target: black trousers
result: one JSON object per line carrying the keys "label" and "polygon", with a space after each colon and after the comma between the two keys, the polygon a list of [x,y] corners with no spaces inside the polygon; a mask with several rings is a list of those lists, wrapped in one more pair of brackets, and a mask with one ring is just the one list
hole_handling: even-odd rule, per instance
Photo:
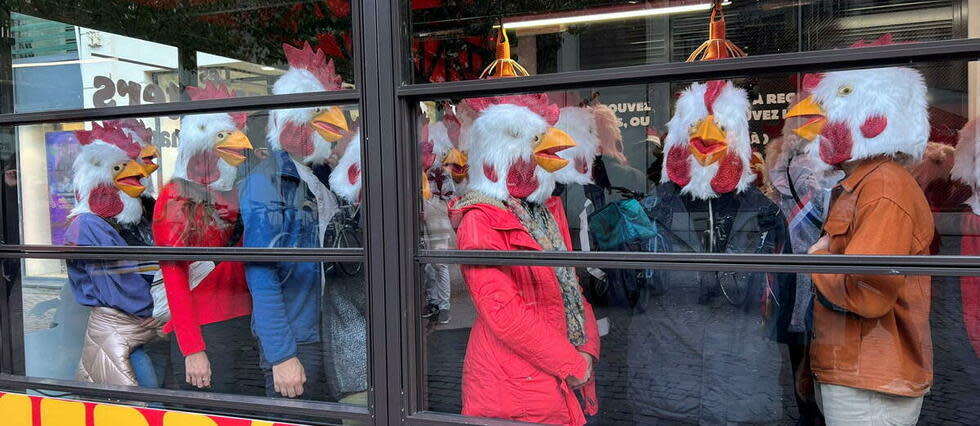
{"label": "black trousers", "polygon": [[[244,316],[219,322],[203,325],[201,329],[211,370],[211,386],[208,390],[216,392],[244,395],[263,396],[265,386],[263,373],[259,366],[258,346],[251,332],[251,316]],[[175,382],[181,390],[201,390],[186,382],[186,371],[184,357],[177,344],[177,338],[172,338],[171,355]]]}

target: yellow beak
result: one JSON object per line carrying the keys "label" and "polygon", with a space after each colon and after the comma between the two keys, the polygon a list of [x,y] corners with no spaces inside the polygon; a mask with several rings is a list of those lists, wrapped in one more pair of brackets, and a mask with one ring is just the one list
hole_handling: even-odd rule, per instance
{"label": "yellow beak", "polygon": [[145,171],[144,167],[134,160],[130,160],[118,174],[114,178],[116,188],[134,198],[139,197],[145,189],[141,182],[141,179],[148,176]]}
{"label": "yellow beak", "polygon": [[689,151],[702,166],[706,167],[720,160],[726,154],[728,146],[726,134],[715,124],[713,115],[709,115],[698,125],[690,136],[689,143]]}
{"label": "yellow beak", "polygon": [[427,200],[431,198],[433,194],[432,193],[430,185],[426,174],[423,170],[422,174],[422,178],[421,182],[422,188],[421,187],[423,199]]}
{"label": "yellow beak", "polygon": [[339,107],[333,106],[327,109],[313,118],[310,124],[318,133],[322,138],[328,142],[334,143],[339,141],[349,130],[346,119],[342,111]]}
{"label": "yellow beak", "polygon": [[787,111],[786,118],[809,116],[814,117],[793,131],[804,140],[813,141],[821,132],[826,122],[825,112],[811,95]]}
{"label": "yellow beak", "polygon": [[572,137],[557,128],[551,127],[545,133],[538,144],[534,147],[533,154],[534,160],[543,168],[549,172],[554,172],[566,166],[570,162],[558,156],[557,152],[573,147],[576,145]]}
{"label": "yellow beak", "polygon": [[216,147],[216,151],[220,158],[230,165],[236,167],[243,163],[246,158],[244,154],[244,150],[249,150],[253,148],[247,136],[242,131],[235,131],[230,134],[220,143]]}
{"label": "yellow beak", "polygon": [[449,167],[449,171],[455,183],[461,183],[468,175],[468,155],[464,152],[453,147],[447,154],[443,162],[443,164]]}
{"label": "yellow beak", "polygon": [[158,169],[159,165],[154,162],[158,156],[158,151],[156,147],[152,144],[148,144],[142,148],[139,155],[143,162],[143,167],[145,171],[148,176]]}

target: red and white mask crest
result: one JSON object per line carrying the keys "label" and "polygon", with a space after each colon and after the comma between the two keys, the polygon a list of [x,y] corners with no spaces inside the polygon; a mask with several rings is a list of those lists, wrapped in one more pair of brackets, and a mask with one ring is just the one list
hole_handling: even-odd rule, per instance
{"label": "red and white mask crest", "polygon": [[[330,158],[337,143],[347,135],[350,129],[342,109],[336,106],[293,108],[271,110],[267,130],[267,141],[270,147],[277,150],[285,150],[294,158],[298,159],[305,165],[323,164]],[[289,64],[289,70],[280,77],[273,86],[272,93],[276,95],[342,90],[342,77],[336,73],[334,61],[326,59],[326,55],[318,48],[313,48],[305,41],[301,49],[287,44],[282,45]]]}
{"label": "red and white mask crest", "polygon": [[725,193],[742,191],[750,186],[756,177],[750,166],[752,153],[748,127],[748,122],[751,106],[745,91],[736,87],[729,81],[716,80],[705,83],[695,83],[682,92],[676,103],[674,115],[668,123],[668,133],[664,142],[664,150],[666,157],[663,162],[662,182],[672,181],[681,187],[681,192],[697,199],[709,199]]}
{"label": "red and white mask crest", "polygon": [[[911,68],[889,67],[887,68],[848,70],[804,75],[801,89],[807,96],[787,112],[786,117],[805,117],[805,123],[793,130],[797,135],[814,143],[809,146],[810,152],[831,166],[883,155],[893,156],[901,153],[918,160],[925,151],[930,131],[928,115],[927,88],[920,72]],[[889,33],[872,43],[858,42],[852,48],[893,44]]]}
{"label": "red and white mask crest", "polygon": [[468,188],[502,201],[512,197],[536,203],[542,203],[550,197],[555,185],[554,172],[568,165],[569,161],[558,156],[561,151],[575,146],[574,140],[566,133],[552,126],[558,121],[559,112],[557,106],[552,104],[544,94],[472,99],[466,101],[479,114],[469,130],[469,147],[468,158],[470,167]]}
{"label": "red and white mask crest", "polygon": [[75,132],[81,147],[80,151],[73,164],[73,182],[76,199],[76,203],[70,214],[71,217],[84,213],[92,213],[105,218],[112,218],[121,224],[134,224],[139,222],[142,216],[142,204],[138,199],[146,188],[141,182],[147,175],[143,166],[139,160],[141,150],[139,145],[119,127],[109,123],[102,125],[94,122],[92,130]]}
{"label": "red and white mask crest", "polygon": [[[186,115],[181,118],[180,133],[180,143],[173,177],[183,179],[203,185],[218,191],[228,191],[233,188],[237,175],[237,167],[246,160],[246,151],[253,148],[244,131],[248,114],[243,112]],[[186,87],[193,100],[230,98],[236,96],[225,86],[207,82],[204,88]]]}

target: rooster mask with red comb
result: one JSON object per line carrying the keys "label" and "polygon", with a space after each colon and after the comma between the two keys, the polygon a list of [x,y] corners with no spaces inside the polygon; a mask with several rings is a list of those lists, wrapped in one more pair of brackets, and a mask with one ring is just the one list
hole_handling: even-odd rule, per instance
{"label": "rooster mask with red comb", "polygon": [[80,152],[73,164],[74,177],[73,181],[76,198],[76,203],[70,214],[70,218],[83,213],[92,213],[107,219],[113,219],[124,226],[138,223],[143,215],[142,204],[138,199],[146,187],[141,182],[147,175],[143,166],[139,161],[141,147],[120,128],[108,123],[101,125],[95,123],[92,130],[75,132],[81,146]]}
{"label": "rooster mask with red comb", "polygon": [[[271,111],[267,131],[267,141],[273,149],[286,151],[295,159],[306,165],[324,164],[333,152],[334,146],[347,134],[349,128],[342,110],[335,106],[324,107],[281,109]],[[305,42],[301,49],[284,43],[283,48],[289,64],[289,70],[279,78],[273,86],[272,93],[276,95],[317,92],[340,90],[342,86],[342,78],[336,73],[333,61],[328,62],[322,50],[313,48]]]}
{"label": "rooster mask with red comb", "polygon": [[689,195],[696,199],[709,199],[725,193],[742,191],[751,185],[756,177],[750,166],[752,154],[748,125],[748,120],[751,106],[745,91],[736,87],[729,81],[716,80],[705,83],[695,83],[682,92],[676,103],[674,115],[668,123],[668,132],[663,150],[667,153],[663,163],[662,182],[672,181],[681,187],[681,193]]}
{"label": "rooster mask with red comb", "polygon": [[468,190],[480,192],[494,199],[503,201],[513,197],[535,203],[543,203],[551,196],[555,183],[554,172],[566,166],[570,162],[558,156],[558,152],[575,146],[573,139],[566,133],[552,126],[558,121],[559,111],[556,105],[551,104],[546,95],[520,95],[466,100],[479,114],[469,131],[469,146],[468,161],[470,165]]}
{"label": "rooster mask with red comb", "polygon": [[[244,131],[248,113],[240,112],[187,115],[181,119],[178,153],[173,177],[204,185],[211,189],[219,191],[228,191],[232,189],[237,175],[237,167],[246,160],[245,151],[253,148]],[[230,98],[235,96],[226,86],[207,82],[204,88],[187,87],[186,90],[193,100]]]}
{"label": "rooster mask with red comb", "polygon": [[[878,156],[904,154],[915,160],[920,159],[927,145],[930,128],[928,118],[927,89],[922,76],[917,70],[901,67],[850,70],[804,75],[802,90],[811,94],[788,111],[787,117],[805,117],[809,120],[793,131],[801,137],[816,143],[809,148],[825,162],[832,165]],[[853,47],[889,44],[892,39],[887,35],[873,43],[858,42]]]}
{"label": "rooster mask with red comb", "polygon": [[142,196],[152,196],[153,190],[153,181],[149,176],[159,168],[158,160],[159,154],[158,150],[152,142],[153,132],[141,120],[135,119],[123,119],[104,122],[108,125],[120,128],[124,133],[140,146],[139,160],[145,170],[147,177],[141,180],[146,189]]}

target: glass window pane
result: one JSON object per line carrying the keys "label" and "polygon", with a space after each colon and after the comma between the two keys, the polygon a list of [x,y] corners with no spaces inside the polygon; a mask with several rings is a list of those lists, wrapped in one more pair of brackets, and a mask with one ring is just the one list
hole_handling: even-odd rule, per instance
{"label": "glass window pane", "polygon": [[188,390],[203,390],[240,395],[277,397],[286,395],[315,400],[366,405],[367,386],[366,291],[362,262],[330,262],[140,261],[97,259],[17,259],[4,261],[5,279],[21,291],[22,302],[24,335],[14,342],[22,351],[26,376],[94,383]]}
{"label": "glass window pane", "polygon": [[[914,2],[857,0],[800,2],[794,1],[723,1],[720,13],[712,18],[712,0],[661,0],[637,2],[594,0],[575,2],[535,1],[513,1],[489,4],[481,2],[448,2],[437,0],[413,0],[407,15],[412,56],[403,59],[410,70],[412,84],[476,79],[497,56],[498,27],[502,24],[508,31],[510,58],[516,60],[531,75],[647,64],[681,62],[690,59],[705,59],[841,48],[864,42],[873,44],[889,37],[896,42],[919,42],[974,37],[975,30],[968,17],[980,12],[976,4],[952,0],[918,1]],[[722,44],[705,45],[708,39],[729,40],[729,48]]]}
{"label": "glass window pane", "polygon": [[[93,122],[41,124],[6,129],[4,154],[6,223],[10,232],[7,243],[110,246],[139,245],[227,247],[342,248],[362,247],[360,144],[356,106],[326,106],[253,112],[234,112]],[[199,91],[216,98],[228,93],[226,87],[209,85]]]}
{"label": "glass window pane", "polygon": [[[597,400],[597,412],[587,416],[589,424],[636,425],[678,423],[810,424],[822,415],[816,403],[814,376],[828,417],[840,412],[840,403],[859,411],[876,409],[838,395],[849,392],[892,404],[887,413],[905,423],[974,425],[980,418],[972,408],[980,402],[980,364],[975,301],[977,277],[849,275],[872,285],[882,280],[899,282],[892,299],[881,294],[846,313],[831,300],[839,300],[812,274],[731,271],[456,265],[420,265],[424,294],[442,293],[446,303],[435,314],[425,308],[418,326],[425,330],[422,361],[424,410],[552,424],[572,423]],[[591,382],[578,390],[570,389],[585,371],[584,353],[592,357]],[[563,297],[565,285],[582,292],[579,298]],[[447,281],[435,280],[433,270],[447,270]],[[585,339],[575,341],[579,323],[584,324]],[[585,299],[585,307],[576,307],[575,301]],[[866,311],[876,305],[881,312]]]}
{"label": "glass window pane", "polygon": [[[216,1],[190,2],[159,2],[137,1],[90,3],[80,9],[63,7],[63,3],[52,1],[13,2],[9,6],[9,24],[14,45],[4,45],[0,55],[10,55],[13,66],[12,94],[3,92],[0,96],[14,96],[13,112],[21,112],[163,103],[195,99],[183,88],[207,81],[224,83],[240,96],[282,94],[350,89],[354,87],[351,5],[348,0],[325,2],[238,2]],[[320,81],[313,84],[283,84],[278,90],[273,83],[291,67],[307,68]],[[329,75],[317,71],[332,61],[337,74]],[[314,47],[296,51],[283,45],[302,48],[305,42]]]}
{"label": "glass window pane", "polygon": [[[968,62],[949,61],[894,67],[800,74],[761,74],[707,82],[686,81],[466,99],[435,99],[419,103],[418,139],[421,218],[420,237],[422,249],[501,250],[505,249],[760,254],[808,253],[824,232],[832,237],[827,253],[896,255],[975,254],[954,238],[974,234],[975,188],[980,187],[974,156],[977,133],[971,119],[977,96],[968,83]],[[487,227],[506,235],[521,234],[502,246],[485,237]],[[558,224],[524,233],[515,230],[538,228],[547,216]]]}

